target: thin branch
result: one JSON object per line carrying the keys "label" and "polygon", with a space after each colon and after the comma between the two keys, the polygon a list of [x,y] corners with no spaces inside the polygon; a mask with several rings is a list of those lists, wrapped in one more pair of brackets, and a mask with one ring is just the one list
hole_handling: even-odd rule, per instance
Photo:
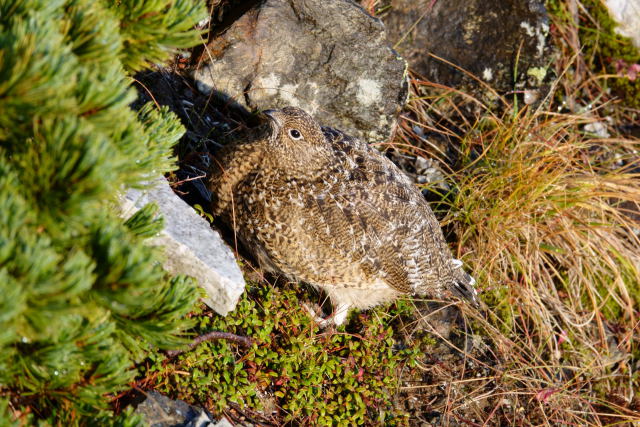
{"label": "thin branch", "polygon": [[166,351],[166,355],[171,358],[190,350],[191,350],[197,346],[201,343],[207,341],[222,339],[235,342],[246,347],[252,346],[253,340],[247,337],[237,335],[230,333],[217,331],[213,331],[208,333],[201,335],[195,338],[192,343],[189,344],[186,349],[176,350],[170,350]]}

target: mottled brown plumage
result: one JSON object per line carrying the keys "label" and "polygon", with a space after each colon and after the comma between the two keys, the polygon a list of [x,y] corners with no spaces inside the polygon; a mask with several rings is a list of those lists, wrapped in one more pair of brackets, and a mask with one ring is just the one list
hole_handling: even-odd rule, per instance
{"label": "mottled brown plumage", "polygon": [[440,298],[462,297],[477,303],[472,278],[463,271],[460,262],[452,258],[437,220],[420,192],[409,178],[388,159],[366,144],[334,129],[320,126],[305,111],[288,107],[281,110],[265,112],[270,119],[270,130],[264,138],[228,147],[221,154],[210,181],[213,198],[213,211],[231,226],[245,246],[267,270],[283,274],[294,280],[308,283],[325,291],[334,305],[334,323],[343,323],[350,308],[365,309],[405,294],[412,294]]}

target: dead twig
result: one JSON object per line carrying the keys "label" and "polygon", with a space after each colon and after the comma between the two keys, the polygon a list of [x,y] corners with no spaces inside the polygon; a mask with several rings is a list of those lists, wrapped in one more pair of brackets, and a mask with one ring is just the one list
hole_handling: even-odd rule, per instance
{"label": "dead twig", "polygon": [[247,337],[237,335],[230,333],[217,331],[213,331],[197,337],[188,345],[186,349],[174,350],[170,350],[166,351],[166,355],[171,358],[172,358],[187,351],[191,350],[203,342],[222,339],[234,342],[249,348],[253,344],[253,340]]}

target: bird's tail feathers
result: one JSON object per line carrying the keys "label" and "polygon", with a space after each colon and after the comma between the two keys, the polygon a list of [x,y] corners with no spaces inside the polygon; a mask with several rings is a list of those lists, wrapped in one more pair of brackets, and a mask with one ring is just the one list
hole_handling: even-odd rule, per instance
{"label": "bird's tail feathers", "polygon": [[451,290],[454,295],[470,302],[477,308],[481,305],[477,292],[474,286],[475,284],[475,279],[463,270],[462,264],[459,260],[453,259],[452,262],[454,275]]}

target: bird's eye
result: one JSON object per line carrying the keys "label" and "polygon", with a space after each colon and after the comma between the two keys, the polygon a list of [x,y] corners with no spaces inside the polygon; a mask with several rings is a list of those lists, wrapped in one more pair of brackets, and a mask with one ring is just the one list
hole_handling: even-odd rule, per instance
{"label": "bird's eye", "polygon": [[289,131],[289,135],[295,140],[301,139],[302,138],[302,134],[296,129],[290,129]]}

